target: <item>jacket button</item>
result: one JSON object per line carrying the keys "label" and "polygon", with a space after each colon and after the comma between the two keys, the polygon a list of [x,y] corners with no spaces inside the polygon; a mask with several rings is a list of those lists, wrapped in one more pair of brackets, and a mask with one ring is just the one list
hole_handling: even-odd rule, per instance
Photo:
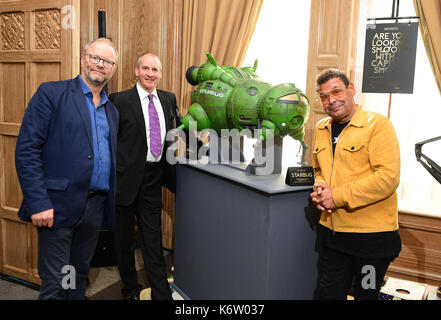
{"label": "jacket button", "polygon": [[92,155],[88,155],[88,159],[91,160],[92,159]]}

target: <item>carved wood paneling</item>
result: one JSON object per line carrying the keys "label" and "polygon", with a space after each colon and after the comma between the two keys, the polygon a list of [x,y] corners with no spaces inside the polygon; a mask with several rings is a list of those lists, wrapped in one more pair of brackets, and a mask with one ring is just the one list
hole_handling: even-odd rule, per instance
{"label": "carved wood paneling", "polygon": [[0,48],[2,50],[24,50],[25,36],[25,29],[24,22],[25,24],[24,12],[5,12],[0,14],[0,31],[1,29]]}
{"label": "carved wood paneling", "polygon": [[16,142],[23,116],[28,102],[40,84],[46,81],[68,79],[78,74],[79,58],[78,50],[79,32],[78,26],[79,0],[0,0],[0,272],[14,276],[35,283],[40,283],[37,266],[38,240],[36,229],[31,224],[20,221],[16,213],[22,200],[22,195],[16,172],[14,159]]}
{"label": "carved wood paneling", "polygon": [[34,37],[35,39],[35,49],[60,49],[61,45],[61,13],[59,9],[45,9],[43,10],[37,10],[35,13],[35,25],[34,29],[35,33]]}

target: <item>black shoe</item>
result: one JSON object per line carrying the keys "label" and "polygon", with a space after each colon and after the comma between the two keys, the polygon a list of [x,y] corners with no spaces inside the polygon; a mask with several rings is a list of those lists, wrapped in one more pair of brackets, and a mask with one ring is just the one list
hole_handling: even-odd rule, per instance
{"label": "black shoe", "polygon": [[140,300],[139,293],[135,294],[126,296],[124,296],[124,300]]}

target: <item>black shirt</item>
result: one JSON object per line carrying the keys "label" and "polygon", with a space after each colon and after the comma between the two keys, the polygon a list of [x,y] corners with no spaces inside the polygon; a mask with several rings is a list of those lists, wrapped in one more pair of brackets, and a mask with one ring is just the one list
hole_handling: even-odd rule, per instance
{"label": "black shirt", "polygon": [[343,123],[338,123],[334,121],[333,121],[331,125],[331,129],[332,135],[331,139],[332,139],[333,154],[334,154],[336,145],[340,134],[345,127],[346,127],[349,122]]}
{"label": "black shirt", "polygon": [[401,249],[401,239],[399,230],[393,231],[369,233],[334,232],[326,227],[319,225],[318,232],[323,242],[323,245],[329,248],[351,255],[368,259],[377,259],[389,257],[397,257]]}

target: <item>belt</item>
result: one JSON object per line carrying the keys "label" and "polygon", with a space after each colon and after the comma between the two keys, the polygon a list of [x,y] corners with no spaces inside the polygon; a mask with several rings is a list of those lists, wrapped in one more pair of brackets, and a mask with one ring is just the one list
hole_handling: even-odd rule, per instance
{"label": "belt", "polygon": [[87,199],[89,199],[97,195],[107,196],[108,192],[107,191],[99,190],[89,190],[88,192]]}
{"label": "belt", "polygon": [[160,165],[160,162],[154,162],[146,161],[146,167],[156,166]]}

